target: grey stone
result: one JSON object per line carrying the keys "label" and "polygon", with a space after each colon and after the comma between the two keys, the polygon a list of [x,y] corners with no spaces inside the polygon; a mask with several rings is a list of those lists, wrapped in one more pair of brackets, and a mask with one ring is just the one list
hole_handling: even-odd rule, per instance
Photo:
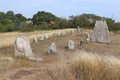
{"label": "grey stone", "polygon": [[80,32],[80,28],[81,27],[77,26],[77,32]]}
{"label": "grey stone", "polygon": [[68,49],[74,49],[74,42],[71,40],[69,40],[67,44]]}
{"label": "grey stone", "polygon": [[81,40],[80,42],[80,46],[82,46],[84,40]]}
{"label": "grey stone", "polygon": [[91,37],[89,33],[87,32],[85,32],[84,35],[85,35],[85,39],[89,42]]}
{"label": "grey stone", "polygon": [[54,35],[54,37],[57,37],[57,32],[55,32]]}
{"label": "grey stone", "polygon": [[44,40],[44,35],[42,35],[41,37],[40,35],[40,40]]}
{"label": "grey stone", "polygon": [[95,42],[96,41],[94,36],[92,35],[90,35],[90,41]]}
{"label": "grey stone", "polygon": [[56,37],[60,37],[62,34],[62,32],[55,32],[54,35]]}
{"label": "grey stone", "polygon": [[37,43],[37,38],[35,36],[33,39],[34,44],[35,43]]}
{"label": "grey stone", "polygon": [[14,43],[14,52],[15,56],[24,56],[28,57],[32,56],[32,51],[29,41],[26,37],[22,36],[21,37],[17,37]]}
{"label": "grey stone", "polygon": [[57,36],[60,37],[61,35],[60,31],[59,33],[58,31]]}
{"label": "grey stone", "polygon": [[44,38],[47,39],[48,39],[48,34],[45,34]]}
{"label": "grey stone", "polygon": [[50,44],[48,48],[48,53],[56,53],[57,49],[56,48],[56,44],[54,42]]}
{"label": "grey stone", "polygon": [[91,38],[91,42],[93,39],[93,41],[105,43],[110,43],[109,32],[108,27],[106,21],[96,21],[96,22],[93,34]]}

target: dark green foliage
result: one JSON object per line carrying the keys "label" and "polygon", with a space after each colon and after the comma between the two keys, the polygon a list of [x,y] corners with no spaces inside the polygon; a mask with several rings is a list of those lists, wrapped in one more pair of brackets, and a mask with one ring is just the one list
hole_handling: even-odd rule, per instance
{"label": "dark green foliage", "polygon": [[75,28],[79,25],[81,27],[87,27],[91,24],[90,23],[87,16],[85,15],[87,14],[83,14],[79,16],[70,16],[70,19],[68,21],[69,24],[68,25]]}
{"label": "dark green foliage", "polygon": [[[0,13],[0,32],[9,32],[18,30],[18,24],[22,21],[24,20],[20,18],[22,17],[23,19],[23,17],[21,14],[20,17],[17,13],[16,16],[13,11],[8,11],[7,13],[1,12]],[[25,16],[24,19],[25,21]]]}
{"label": "dark green foliage", "polygon": [[7,19],[13,20],[11,21],[15,22],[15,18],[14,13],[13,11],[9,11],[6,13]]}
{"label": "dark green foliage", "polygon": [[120,30],[120,22],[116,22],[118,23],[115,23],[111,30],[113,31],[117,31]]}
{"label": "dark green foliage", "polygon": [[21,14],[15,14],[15,19],[17,27],[18,26],[22,26],[20,25],[22,21],[26,21],[26,18]]}
{"label": "dark green foliage", "polygon": [[69,28],[70,27],[76,28],[78,25],[83,28],[87,28],[91,29],[92,28],[93,29],[95,25],[96,20],[104,20],[102,19],[106,20],[109,28],[109,30],[118,29],[114,27],[115,25],[115,21],[110,18],[101,17],[94,14],[81,14],[83,15],[75,16],[70,16],[70,19],[68,21]]}
{"label": "dark green foliage", "polygon": [[0,31],[3,32],[9,32],[17,30],[17,28],[15,26],[14,22],[12,20],[8,19],[4,19],[2,23],[0,23]]}
{"label": "dark green foliage", "polygon": [[18,30],[22,32],[27,32],[34,31],[33,26],[34,25],[27,25],[23,27]]}
{"label": "dark green foliage", "polygon": [[[7,32],[14,31],[18,30],[24,32],[39,30],[43,30],[60,29],[71,28],[75,28],[79,25],[80,27],[85,28],[93,29],[95,25],[96,20],[104,20],[102,19],[106,20],[109,28],[109,30],[113,31],[120,30],[120,23],[115,23],[115,21],[110,18],[109,18],[98,16],[94,14],[83,14],[75,16],[70,16],[68,20],[64,18],[60,18],[49,12],[42,11],[38,11],[37,13],[33,15],[33,18],[30,18],[26,19],[22,14],[18,13],[19,14],[14,14],[14,12],[13,11],[9,11],[5,13],[4,12],[0,12],[0,32]],[[32,23],[30,23],[30,24],[25,21],[32,21]],[[52,21],[55,24],[48,24]]]}
{"label": "dark green foliage", "polygon": [[57,22],[56,24],[59,24],[55,26],[60,26],[57,28],[61,29],[68,28],[68,21],[64,18],[60,18]]}
{"label": "dark green foliage", "polygon": [[39,25],[43,23],[44,22],[48,22],[49,20],[54,21],[56,21],[58,18],[54,15],[48,12],[42,11],[37,12],[35,15],[33,15],[32,21],[33,19],[33,24]]}
{"label": "dark green foliage", "polygon": [[109,28],[109,30],[111,30],[115,29],[114,25],[115,27],[115,21],[110,18],[106,18],[107,23]]}

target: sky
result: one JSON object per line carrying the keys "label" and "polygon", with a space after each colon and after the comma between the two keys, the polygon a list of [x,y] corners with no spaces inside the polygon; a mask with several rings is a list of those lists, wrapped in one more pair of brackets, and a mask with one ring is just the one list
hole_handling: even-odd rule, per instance
{"label": "sky", "polygon": [[72,15],[79,15],[85,13],[95,14],[101,16],[112,18],[116,20],[116,22],[120,21],[120,0],[1,0],[0,3],[0,11],[5,12],[10,11],[8,10],[14,11],[15,14],[19,13],[24,14],[22,15],[28,18],[33,18],[31,17],[39,11],[44,11],[49,12],[59,17],[67,18]]}

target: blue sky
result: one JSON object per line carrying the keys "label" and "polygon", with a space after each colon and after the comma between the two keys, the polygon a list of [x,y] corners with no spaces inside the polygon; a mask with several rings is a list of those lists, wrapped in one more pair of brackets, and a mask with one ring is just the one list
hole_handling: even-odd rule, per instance
{"label": "blue sky", "polygon": [[116,21],[120,21],[120,0],[1,0],[0,3],[0,11],[5,12],[9,11],[10,10],[14,11],[15,15],[16,13],[20,13],[24,15],[25,17],[30,18],[36,13],[39,11],[45,11],[50,12],[59,17],[62,17],[67,18],[69,16],[74,15],[78,15],[84,13],[90,13],[98,15],[112,18],[112,14],[113,16],[113,17]]}

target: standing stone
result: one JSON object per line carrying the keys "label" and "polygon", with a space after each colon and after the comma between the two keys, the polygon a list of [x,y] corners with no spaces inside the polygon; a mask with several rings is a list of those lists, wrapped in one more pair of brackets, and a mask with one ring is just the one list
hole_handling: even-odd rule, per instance
{"label": "standing stone", "polygon": [[110,43],[109,32],[108,27],[106,21],[96,21],[96,22],[93,34],[91,38],[91,41],[94,40],[97,42],[108,43]]}
{"label": "standing stone", "polygon": [[83,40],[80,41],[80,46],[82,46],[83,42]]}
{"label": "standing stone", "polygon": [[77,26],[77,32],[80,32],[80,28],[81,27]]}
{"label": "standing stone", "polygon": [[54,35],[54,37],[57,37],[57,32],[55,32]]}
{"label": "standing stone", "polygon": [[89,42],[90,41],[90,37],[91,37],[89,33],[87,32],[85,32],[84,35],[85,35],[85,39]]}
{"label": "standing stone", "polygon": [[67,44],[68,49],[74,49],[74,42],[71,40],[69,40]]}
{"label": "standing stone", "polygon": [[24,56],[28,57],[32,56],[32,52],[30,44],[28,39],[23,36],[19,37],[17,37],[14,43],[14,52],[15,56]]}
{"label": "standing stone", "polygon": [[33,39],[34,44],[35,43],[37,43],[37,38],[35,36]]}
{"label": "standing stone", "polygon": [[48,39],[48,34],[45,34],[44,38],[47,39]]}
{"label": "standing stone", "polygon": [[44,40],[44,36],[42,36],[44,35],[40,36],[40,40]]}
{"label": "standing stone", "polygon": [[59,33],[58,31],[57,36],[60,37],[61,35],[60,31]]}
{"label": "standing stone", "polygon": [[56,51],[56,44],[54,42],[50,44],[48,48],[48,53],[56,53],[57,49]]}
{"label": "standing stone", "polygon": [[93,43],[94,42],[96,41],[94,35],[90,35],[90,39]]}

